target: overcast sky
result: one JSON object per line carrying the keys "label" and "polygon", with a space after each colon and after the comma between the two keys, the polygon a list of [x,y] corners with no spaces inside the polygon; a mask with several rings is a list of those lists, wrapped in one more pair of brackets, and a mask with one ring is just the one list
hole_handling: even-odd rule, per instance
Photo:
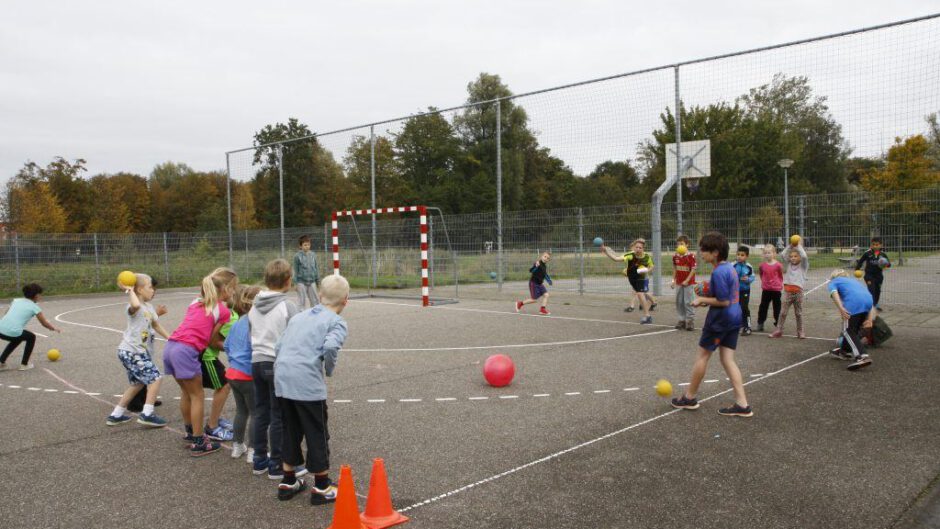
{"label": "overcast sky", "polygon": [[576,81],[925,15],[940,10],[936,0],[889,2],[883,0],[746,2],[629,2],[621,0],[551,1],[370,1],[322,2],[166,1],[162,2],[5,0],[0,18],[0,180],[5,181],[29,159],[45,165],[55,156],[87,159],[89,174],[129,171],[147,175],[157,162],[180,161],[200,170],[223,169],[226,151],[251,144],[252,134],[263,125],[296,117],[318,132],[414,113],[431,105],[442,107],[462,103],[467,83],[483,71],[500,74],[514,92],[524,92]]}

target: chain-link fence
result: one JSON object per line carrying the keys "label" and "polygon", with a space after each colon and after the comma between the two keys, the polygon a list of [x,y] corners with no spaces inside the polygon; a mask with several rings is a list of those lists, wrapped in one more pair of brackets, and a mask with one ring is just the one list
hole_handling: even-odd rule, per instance
{"label": "chain-link fence", "polygon": [[[506,212],[503,219],[503,283],[498,282],[497,213],[453,215],[429,214],[429,268],[432,297],[451,298],[503,290],[524,292],[529,268],[541,252],[548,250],[554,255],[549,268],[557,291],[624,296],[630,289],[621,273],[623,265],[603,256],[593,242],[598,236],[613,250],[626,252],[634,239],[649,237],[651,204],[636,205]],[[231,254],[226,233],[9,235],[0,243],[0,297],[14,297],[25,282],[40,282],[50,294],[110,291],[121,269],[148,272],[166,286],[192,286],[215,267],[232,264],[244,282],[259,282],[265,262],[280,255],[280,230],[243,230],[234,233]],[[810,289],[823,284],[833,268],[851,268],[874,236],[880,236],[893,266],[887,272],[882,304],[929,308],[940,295],[940,188],[877,194],[859,193],[790,196],[792,230],[802,234],[810,258]],[[421,284],[420,233],[418,219],[412,214],[383,214],[376,220],[375,257],[369,217],[340,221],[341,270],[355,288],[383,293],[417,291]],[[750,259],[755,266],[760,262],[762,245],[784,246],[784,210],[782,197],[685,202],[685,232],[694,240],[709,230],[720,230],[728,236],[733,249],[745,244],[753,248]],[[289,260],[297,250],[299,236],[310,235],[322,275],[332,271],[329,225],[285,229],[285,255]],[[664,204],[664,252],[652,256],[663,275],[661,291],[667,292],[672,271],[671,254],[678,230],[673,215],[677,205],[672,202]],[[823,288],[807,300],[826,302]],[[699,272],[706,276],[710,271],[703,265]]]}

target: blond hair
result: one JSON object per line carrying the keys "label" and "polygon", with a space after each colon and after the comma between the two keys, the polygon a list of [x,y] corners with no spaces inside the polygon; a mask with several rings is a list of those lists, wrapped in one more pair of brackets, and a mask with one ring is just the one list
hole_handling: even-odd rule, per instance
{"label": "blond hair", "polygon": [[848,273],[843,269],[835,269],[831,272],[830,276],[830,280],[834,279],[838,277],[849,277]]}
{"label": "blond hair", "polygon": [[763,251],[771,253],[772,255],[776,255],[777,251],[776,247],[772,244],[764,244],[763,247]]}
{"label": "blond hair", "polygon": [[152,284],[152,279],[149,275],[141,273],[135,273],[136,280],[134,288],[135,293],[139,295],[139,289],[143,287],[148,284]]}
{"label": "blond hair", "polygon": [[320,300],[323,305],[330,307],[337,307],[342,305],[347,299],[350,291],[350,287],[348,282],[342,275],[333,274],[326,277],[321,281]]}
{"label": "blond hair", "polygon": [[261,290],[261,287],[254,285],[251,286],[239,284],[235,289],[232,304],[232,309],[240,316],[247,314],[253,305],[253,300]]}
{"label": "blond hair", "polygon": [[271,261],[266,264],[264,271],[264,285],[270,289],[282,289],[289,286],[292,275],[291,265],[284,259],[279,258]]}
{"label": "blond hair", "polygon": [[631,248],[633,247],[638,243],[644,244],[643,245],[645,250],[646,242],[646,240],[642,238],[638,238],[632,242],[630,246]]}
{"label": "blond hair", "polygon": [[221,298],[223,293],[231,293],[238,284],[238,277],[234,270],[227,267],[219,267],[202,280],[201,289],[201,299],[207,315],[211,315]]}

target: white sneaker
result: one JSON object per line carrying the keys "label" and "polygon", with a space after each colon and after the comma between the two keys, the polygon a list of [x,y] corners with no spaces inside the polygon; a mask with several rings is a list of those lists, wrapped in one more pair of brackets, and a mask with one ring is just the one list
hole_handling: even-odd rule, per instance
{"label": "white sneaker", "polygon": [[231,457],[236,459],[241,457],[246,453],[248,449],[245,443],[232,443],[232,450]]}
{"label": "white sneaker", "polygon": [[22,365],[22,364],[18,367],[18,371],[25,371],[33,369],[35,367],[34,364],[30,363],[31,364]]}
{"label": "white sneaker", "polygon": [[248,448],[246,454],[246,460],[249,464],[253,463],[254,453],[254,449],[252,448]]}

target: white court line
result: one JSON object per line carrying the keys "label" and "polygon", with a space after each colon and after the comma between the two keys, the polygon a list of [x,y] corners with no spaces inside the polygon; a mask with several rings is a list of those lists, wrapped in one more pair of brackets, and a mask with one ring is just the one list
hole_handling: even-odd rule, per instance
{"label": "white court line", "polygon": [[451,397],[447,397],[443,398],[436,398],[435,400],[439,402],[443,402],[447,401],[448,402],[455,401],[458,399]]}
{"label": "white court line", "polygon": [[708,380],[705,380],[704,383],[716,383],[719,381],[716,379],[712,379]]}
{"label": "white court line", "polygon": [[482,396],[478,396],[476,397],[469,397],[468,400],[487,400],[490,398],[488,397]]}
{"label": "white court line", "polygon": [[[91,306],[78,308],[60,313],[54,317],[55,321],[66,324],[96,329],[120,334],[124,334],[123,330],[116,329],[108,327],[69,321],[61,318],[63,316],[79,312],[101,308],[126,305],[127,301]],[[192,297],[194,294],[186,294],[179,293],[175,294],[169,294],[163,297]],[[165,341],[161,336],[156,336],[157,340]]]}
{"label": "white court line", "polygon": [[551,395],[546,393],[542,393],[540,394],[534,394],[531,396],[536,397],[548,397]]}
{"label": "white court line", "polygon": [[407,403],[412,402],[422,402],[422,399],[418,398],[407,398],[403,399],[399,399],[399,402]]}
{"label": "white court line", "polygon": [[345,399],[334,399],[333,402],[336,403],[351,403],[352,401],[353,400]]}
{"label": "white court line", "polygon": [[[640,427],[684,410],[674,409],[669,411],[584,442],[494,475],[411,505],[397,510],[400,512],[404,512],[433,503],[479,486],[499,479],[581,449]],[[827,351],[783,368],[772,374],[775,375],[828,355]],[[734,391],[730,388],[700,400],[698,402],[705,402]],[[766,380],[773,375],[769,375],[759,379],[755,379],[744,383],[745,386],[757,382]]]}
{"label": "white court line", "polygon": [[594,390],[593,393],[597,394],[606,393],[610,393],[611,390],[607,389],[602,389],[604,390]]}
{"label": "white court line", "polygon": [[624,391],[637,391],[641,388],[637,387],[632,387],[628,388],[624,388]]}
{"label": "white court line", "polygon": [[[479,309],[463,307],[443,306],[435,306],[423,307],[413,304],[367,300],[354,300],[354,303],[369,303],[385,305],[401,306],[417,308],[461,311],[491,314],[503,316],[509,316],[530,317],[540,319],[550,319],[576,321],[606,323],[634,325],[643,325],[637,322],[617,320],[611,320],[569,317],[552,315],[548,316],[537,314],[518,313],[514,312],[485,309]],[[672,325],[652,324],[646,326],[659,327],[673,327]]]}
{"label": "white court line", "polygon": [[520,397],[517,395],[503,395],[498,397],[501,399],[517,399]]}
{"label": "white court line", "polygon": [[386,402],[386,399],[367,399],[367,402],[372,403],[382,403]]}
{"label": "white court line", "polygon": [[820,284],[814,287],[805,293],[804,295],[807,296],[816,290],[829,283],[831,281],[827,279],[827,280]]}
{"label": "white court line", "polygon": [[581,392],[565,392],[567,393],[563,393],[567,396],[572,396],[581,395]]}
{"label": "white court line", "polygon": [[628,335],[610,337],[578,340],[551,342],[517,344],[477,346],[451,347],[419,348],[393,348],[371,349],[343,349],[344,352],[422,352],[445,351],[480,350],[497,349],[505,349],[539,347],[582,344],[645,337],[675,332],[677,332],[676,328],[657,331]]}
{"label": "white court line", "polygon": [[6,387],[14,389],[19,389],[22,387],[18,385],[9,385]]}

